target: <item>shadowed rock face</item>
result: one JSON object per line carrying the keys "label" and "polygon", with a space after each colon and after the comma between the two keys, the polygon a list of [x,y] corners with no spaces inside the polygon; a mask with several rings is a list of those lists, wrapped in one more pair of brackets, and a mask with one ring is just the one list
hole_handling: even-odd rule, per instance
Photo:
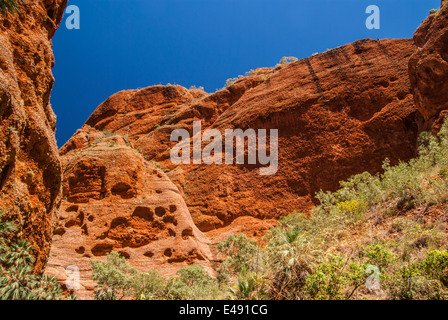
{"label": "shadowed rock face", "polygon": [[[61,150],[62,155],[72,150],[85,148],[94,141],[94,135],[86,132],[112,131],[120,133],[128,137],[134,149],[139,150],[147,159],[156,161],[164,168],[171,170],[167,175],[180,188],[195,223],[204,232],[227,226],[238,217],[249,216],[259,219],[277,218],[294,210],[306,210],[313,206],[313,194],[320,190],[335,190],[339,181],[366,170],[374,173],[380,171],[383,160],[387,157],[394,163],[415,156],[417,135],[423,120],[414,106],[408,75],[408,59],[416,49],[410,40],[362,40],[275,69],[269,68],[258,69],[229,87],[212,94],[176,86],[159,86],[120,92],[112,96],[97,108],[84,125]],[[169,159],[171,149],[175,143],[170,141],[170,133],[177,128],[185,128],[192,134],[192,123],[195,119],[202,121],[202,130],[215,127],[222,132],[227,128],[279,129],[279,171],[274,176],[260,176],[257,165],[188,165],[174,166]],[[69,187],[65,193],[69,198],[73,192]]]}
{"label": "shadowed rock face", "polygon": [[414,35],[414,41],[418,48],[411,58],[409,64],[409,70],[410,78],[413,88],[414,97],[416,106],[426,120],[425,129],[429,129],[435,123],[435,130],[440,127],[441,121],[447,114],[445,110],[448,109],[448,5],[445,3],[439,12],[428,17],[419,28]]}
{"label": "shadowed rock face", "polygon": [[7,212],[7,219],[16,221],[24,237],[29,240],[35,249],[36,259],[35,271],[41,272],[47,260],[52,236],[52,218],[58,206],[60,198],[61,175],[60,162],[54,134],[56,119],[49,102],[50,94],[54,81],[51,71],[54,61],[51,40],[61,20],[67,0],[34,0],[20,5],[21,13],[0,13],[0,189],[0,209]]}

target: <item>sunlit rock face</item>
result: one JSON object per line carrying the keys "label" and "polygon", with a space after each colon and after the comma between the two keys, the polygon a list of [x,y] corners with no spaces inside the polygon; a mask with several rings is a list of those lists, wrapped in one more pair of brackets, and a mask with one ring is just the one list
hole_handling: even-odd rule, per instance
{"label": "sunlit rock face", "polygon": [[20,2],[20,13],[0,12],[0,190],[0,209],[6,212],[6,219],[14,220],[18,226],[17,234],[29,240],[35,249],[36,262],[35,271],[40,273],[46,264],[52,237],[52,219],[60,202],[61,172],[60,160],[55,138],[55,129],[56,119],[49,102],[50,94],[54,81],[51,70],[54,63],[51,40],[62,18],[67,0],[35,0]]}

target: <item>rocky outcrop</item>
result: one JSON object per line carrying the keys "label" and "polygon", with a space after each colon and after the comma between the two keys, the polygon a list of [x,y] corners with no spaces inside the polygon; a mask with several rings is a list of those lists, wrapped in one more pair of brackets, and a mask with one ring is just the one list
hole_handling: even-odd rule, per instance
{"label": "rocky outcrop", "polygon": [[448,109],[448,6],[446,2],[438,12],[429,16],[414,34],[414,41],[418,48],[409,61],[409,72],[416,106],[425,119],[425,129],[428,129],[435,125],[433,129],[437,130],[440,125],[441,121],[447,114],[446,109]]}
{"label": "rocky outcrop", "polygon": [[197,228],[179,191],[163,171],[144,159],[121,135],[105,134],[93,130],[86,132],[86,138],[94,140],[88,148],[76,149],[65,154],[62,158],[64,173],[63,188],[65,197],[58,213],[58,223],[54,233],[53,242],[46,272],[54,276],[63,284],[67,278],[66,268],[74,264],[80,269],[81,287],[76,293],[79,299],[92,299],[95,284],[91,278],[90,258],[103,259],[110,251],[117,251],[128,260],[130,264],[143,271],[158,270],[165,275],[174,275],[179,268],[193,263],[202,265],[208,272],[213,273],[211,243]]}
{"label": "rocky outcrop", "polygon": [[[70,150],[86,148],[94,138],[86,134],[88,130],[117,132],[127,137],[135,148],[149,160],[157,162],[181,191],[196,225],[205,232],[229,226],[237,217],[250,216],[259,220],[276,218],[296,210],[305,211],[314,205],[314,193],[320,190],[335,190],[338,186],[338,182],[365,170],[375,173],[380,171],[383,160],[387,157],[394,163],[400,160],[407,160],[415,155],[417,136],[423,120],[414,106],[408,75],[408,61],[415,49],[411,40],[362,40],[295,62],[273,68],[257,69],[228,87],[212,94],[197,90],[188,90],[179,86],[157,86],[144,89],[119,92],[108,99],[95,110],[81,130],[73,136],[61,150],[64,155]],[[222,132],[227,128],[279,129],[279,169],[273,176],[259,176],[259,165],[174,165],[170,160],[170,151],[175,143],[170,141],[170,133],[177,128],[183,128],[192,133],[192,124],[196,119],[202,121],[202,129],[215,128]],[[65,195],[70,196],[71,189]]]}
{"label": "rocky outcrop", "polygon": [[55,125],[56,119],[49,102],[50,94],[54,81],[51,71],[54,61],[51,40],[61,20],[67,0],[35,0],[20,2],[20,13],[0,12],[0,189],[0,209],[6,212],[7,219],[16,221],[19,234],[30,241],[35,250],[36,258],[35,272],[40,272],[46,263],[52,238],[52,219],[60,199],[61,174],[60,161],[55,139]]}

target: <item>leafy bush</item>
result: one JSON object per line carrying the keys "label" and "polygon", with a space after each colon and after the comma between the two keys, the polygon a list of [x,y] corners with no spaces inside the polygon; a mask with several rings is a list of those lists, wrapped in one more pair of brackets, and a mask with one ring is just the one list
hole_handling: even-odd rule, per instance
{"label": "leafy bush", "polygon": [[132,297],[139,300],[157,300],[210,299],[219,295],[219,289],[216,282],[199,266],[191,266],[179,269],[176,277],[170,278],[166,278],[159,275],[157,271],[142,272],[129,265],[125,258],[116,252],[112,252],[106,256],[106,261],[91,260],[93,274],[92,279],[97,281],[97,287],[95,293],[95,299],[100,300],[119,300]]}
{"label": "leafy bush", "polygon": [[441,251],[437,250],[430,250],[427,254],[425,260],[421,263],[421,267],[424,272],[430,277],[441,282],[444,286],[448,287],[448,250]]}
{"label": "leafy bush", "polygon": [[388,290],[391,299],[410,300],[440,300],[448,298],[446,290],[440,282],[425,276],[420,265],[416,263],[413,264],[407,265],[400,268],[387,283]]}
{"label": "leafy bush", "polygon": [[306,280],[306,288],[309,295],[312,299],[325,300],[332,299],[330,300],[341,299],[344,297],[343,290],[346,284],[346,276],[344,270],[344,262],[343,258],[337,255],[329,255],[325,261],[319,265],[316,269]]}
{"label": "leafy bush", "polygon": [[447,219],[445,212],[448,208],[448,123],[446,120],[437,137],[424,133],[420,136],[418,157],[406,163],[401,162],[394,166],[386,159],[383,165],[383,173],[373,175],[367,172],[355,175],[340,183],[340,189],[334,192],[317,192],[316,197],[321,203],[308,214],[296,212],[280,218],[277,226],[273,227],[264,238],[262,245],[242,234],[229,236],[226,240],[218,243],[218,250],[227,256],[218,270],[218,279],[212,279],[201,267],[191,266],[180,270],[175,278],[164,278],[155,273],[141,273],[128,266],[123,258],[117,256],[109,262],[110,266],[93,270],[101,289],[97,298],[119,298],[125,292],[138,299],[209,299],[223,297],[225,287],[234,299],[441,299],[447,299],[448,282]]}
{"label": "leafy bush", "polygon": [[241,273],[247,271],[253,271],[251,270],[257,267],[251,264],[253,257],[257,255],[257,248],[256,241],[247,237],[247,236],[243,234],[237,235],[230,235],[227,240],[218,243],[218,250],[222,253],[226,254],[229,257],[222,264],[220,270],[223,273],[227,273],[236,274]]}
{"label": "leafy bush", "polygon": [[[20,239],[16,241],[9,240],[4,238],[0,238],[0,300],[45,300],[62,299],[66,297],[62,295],[62,289],[55,279],[51,277],[37,275],[32,273],[32,267],[35,261],[32,251],[35,249],[25,240]],[[10,222],[0,222],[0,237],[4,236],[17,228]],[[4,213],[0,211],[0,219]]]}
{"label": "leafy bush", "polygon": [[[353,176],[340,183],[340,189],[334,192],[320,192],[315,196],[321,203],[308,215],[296,212],[279,219],[278,226],[272,228],[265,238],[266,245],[261,247],[243,235],[231,236],[219,245],[220,251],[228,255],[221,268],[222,273],[230,274],[231,291],[234,297],[240,299],[266,298],[271,299],[351,299],[355,297],[372,298],[379,294],[382,298],[395,299],[447,299],[448,257],[446,250],[441,250],[446,244],[446,216],[442,215],[438,220],[421,217],[433,205],[442,206],[441,212],[445,211],[448,197],[448,124],[447,120],[436,137],[424,132],[419,139],[420,146],[418,156],[407,163],[401,162],[394,166],[386,159],[383,165],[383,173],[374,175],[367,172]],[[366,286],[371,279],[373,268],[378,268],[377,275],[380,286]]]}
{"label": "leafy bush", "polygon": [[279,67],[287,64],[290,63],[298,61],[298,58],[292,56],[288,57],[284,56],[276,66],[277,67]]}
{"label": "leafy bush", "polygon": [[5,11],[14,12],[18,12],[19,10],[19,5],[17,1],[18,0],[0,0],[0,12],[7,12]]}
{"label": "leafy bush", "polygon": [[182,268],[177,273],[178,277],[173,278],[168,281],[167,287],[169,299],[176,300],[199,300],[216,298],[219,294],[219,290],[216,281],[207,274],[201,266],[196,265]]}
{"label": "leafy bush", "polygon": [[138,271],[127,263],[126,259],[116,252],[108,253],[105,263],[97,260],[91,260],[93,274],[92,279],[98,282],[98,286],[96,290],[95,297],[100,300],[112,300],[121,299],[127,296],[131,293],[133,282]]}
{"label": "leafy bush", "polygon": [[362,247],[359,252],[359,256],[368,258],[368,263],[374,265],[383,269],[390,265],[390,264],[395,262],[399,258],[395,254],[391,252],[389,248],[378,244],[373,245]]}

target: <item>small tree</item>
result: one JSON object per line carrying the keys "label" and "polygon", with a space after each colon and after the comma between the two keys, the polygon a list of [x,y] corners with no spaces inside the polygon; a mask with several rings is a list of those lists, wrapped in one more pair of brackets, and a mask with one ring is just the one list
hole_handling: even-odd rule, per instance
{"label": "small tree", "polygon": [[96,288],[95,297],[98,300],[112,300],[121,299],[130,294],[132,288],[133,280],[132,282],[133,277],[137,275],[138,271],[127,263],[124,257],[123,257],[117,252],[108,253],[105,263],[97,260],[91,260],[93,274],[92,278],[98,282],[98,287]]}

